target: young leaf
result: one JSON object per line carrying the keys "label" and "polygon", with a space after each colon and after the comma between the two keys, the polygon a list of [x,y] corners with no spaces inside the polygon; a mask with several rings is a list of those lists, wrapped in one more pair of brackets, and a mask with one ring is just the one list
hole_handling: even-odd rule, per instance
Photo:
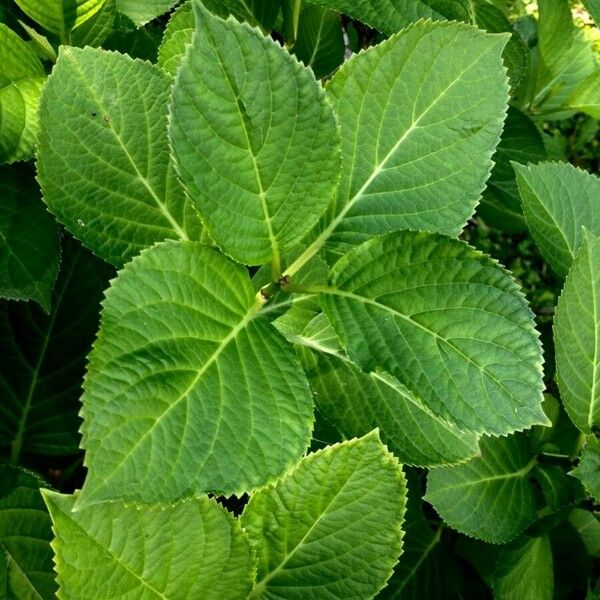
{"label": "young leaf", "polygon": [[[477,455],[479,451],[477,435],[460,431],[457,427],[433,414],[418,397],[407,389],[394,377],[386,373],[373,372],[365,373],[352,363],[338,346],[337,338],[324,314],[319,314],[299,336],[293,336],[292,341],[312,349],[302,351],[301,356],[320,412],[347,438],[364,435],[379,426],[382,439],[403,463],[422,466],[435,466],[462,462]],[[334,341],[333,347],[328,347],[328,341],[324,337]]]}
{"label": "young leaf", "polygon": [[356,248],[338,261],[331,272],[330,287],[322,289],[321,302],[351,360],[367,371],[385,370],[394,376],[437,415],[475,432],[501,435],[548,422],[542,408],[541,350],[531,312],[513,279],[491,259],[463,243],[440,235],[421,232],[398,232],[373,239]]}
{"label": "young leaf", "polygon": [[584,112],[590,115],[595,119],[600,119],[600,70],[596,70],[579,85],[571,97],[569,98],[568,105],[575,110]]}
{"label": "young leaf", "polygon": [[345,14],[387,34],[392,34],[412,23],[424,18],[433,18],[442,19],[443,17],[432,9],[423,0],[309,0],[309,2],[326,7]]}
{"label": "young leaf", "polygon": [[524,435],[519,434],[505,438],[483,438],[480,442],[483,457],[474,459],[463,465],[430,469],[425,500],[430,502],[446,523],[455,529],[470,536],[493,543],[506,543],[522,532],[536,517],[533,488],[528,480],[528,475],[536,462],[530,451],[527,439]]}
{"label": "young leaf", "polygon": [[90,356],[83,400],[83,443],[89,472],[77,507],[119,498],[151,502],[172,500],[209,491],[228,494],[245,492],[280,475],[297,460],[309,444],[313,407],[308,384],[292,348],[260,312],[260,305],[246,270],[209,247],[189,242],[168,242],[149,249],[126,266],[106,294],[98,339]]}
{"label": "young leaf", "polygon": [[400,229],[424,229],[457,235],[473,212],[492,166],[491,157],[499,140],[507,106],[508,87],[501,57],[508,36],[504,34],[492,35],[462,24],[421,22],[345,63],[332,79],[327,89],[335,105],[342,132],[342,177],[335,205],[335,217],[321,237],[334,233],[331,240],[354,243],[366,240],[372,235]]}
{"label": "young leaf", "polygon": [[0,23],[0,163],[11,162],[28,159],[32,154],[37,135],[38,125],[37,110],[42,85],[45,79],[45,72],[39,59],[25,41],[4,24]]}
{"label": "young leaf", "polygon": [[600,425],[600,268],[600,238],[586,233],[558,302],[554,324],[554,337],[556,353],[557,376],[560,393],[567,413],[578,428],[587,433],[591,432]]}
{"label": "young leaf", "polygon": [[157,64],[163,68],[170,76],[174,77],[185,53],[188,45],[192,42],[193,34],[195,30],[195,21],[192,6],[192,2],[188,1],[181,5],[172,15],[165,29],[162,42],[159,48]]}
{"label": "young leaf", "polygon": [[50,297],[59,266],[59,244],[57,227],[51,216],[47,213],[41,200],[39,191],[33,180],[32,172],[25,168],[16,168],[0,167],[0,297],[21,300],[34,300],[48,313],[50,309]]}
{"label": "young leaf", "polygon": [[43,483],[31,473],[5,465],[0,466],[0,597],[12,600],[50,600],[55,598],[56,585],[54,579],[50,541],[52,537],[51,524],[39,488]]}
{"label": "young leaf", "polygon": [[582,453],[578,466],[569,473],[578,478],[593,497],[600,503],[600,441],[593,435],[587,437],[587,443]]}
{"label": "young leaf", "polygon": [[532,538],[524,537],[503,550],[500,554],[496,569],[492,577],[492,586],[495,600],[552,600],[554,588],[553,561],[551,547],[547,534]]}
{"label": "young leaf", "polygon": [[402,523],[405,506],[405,481],[399,464],[380,442],[375,431],[366,436],[326,448],[303,459],[294,470],[275,484],[255,493],[243,513],[241,522],[258,554],[257,583],[251,596],[254,600],[272,598],[303,600],[326,598],[370,598],[386,584],[402,548]]}
{"label": "young leaf", "polygon": [[257,265],[272,260],[279,265],[281,252],[297,243],[311,228],[326,209],[333,194],[339,169],[339,136],[332,110],[313,74],[270,38],[264,37],[257,30],[231,19],[225,21],[209,13],[199,1],[194,6],[198,31],[176,78],[171,106],[170,133],[179,172],[211,235],[224,251],[240,262]]}
{"label": "young leaf", "polygon": [[145,0],[141,2],[138,0],[117,0],[117,10],[125,15],[138,27],[142,26],[165,13],[175,6],[181,0]]}
{"label": "young leaf", "polygon": [[52,545],[55,551],[60,597],[65,599],[88,598],[107,600],[122,598],[227,600],[246,600],[254,580],[255,564],[250,545],[237,520],[213,500],[203,497],[169,505],[126,505],[120,502],[107,503],[74,512],[76,498],[45,490],[43,494],[50,513],[56,538]]}
{"label": "young leaf", "polygon": [[58,1],[36,0],[15,0],[18,5],[28,16],[47,30],[58,35],[62,43],[68,43],[68,35],[71,30],[80,25],[95,15],[102,7],[106,0],[62,0]]}
{"label": "young leaf", "polygon": [[38,175],[48,207],[68,229],[95,253],[116,265],[121,265],[143,248],[168,238],[198,239],[200,230],[199,219],[185,198],[184,192],[177,179],[170,156],[167,137],[167,104],[170,80],[160,68],[119,54],[88,48],[82,50],[62,46],[56,65],[43,94],[40,110],[42,120],[38,156]]}
{"label": "young leaf", "polygon": [[68,241],[64,246],[61,270],[53,291],[50,314],[46,314],[35,305],[4,303],[0,308],[0,346],[4,358],[0,370],[0,395],[3,399],[0,405],[0,447],[15,463],[22,459],[21,454],[49,456],[77,453],[79,438],[77,431],[80,422],[77,416],[86,356],[98,324],[98,311],[102,293],[112,272],[111,268],[74,242]]}
{"label": "young leaf", "polygon": [[495,164],[481,202],[477,210],[488,225],[507,232],[523,232],[527,230],[527,224],[524,217],[514,170],[511,161],[536,163],[547,158],[542,137],[537,127],[520,109],[510,106],[508,112],[501,139],[494,157]]}
{"label": "young leaf", "polygon": [[517,181],[523,204],[523,210],[532,234],[543,256],[557,274],[563,277],[567,274],[582,240],[582,225],[596,235],[600,235],[600,178],[567,164],[557,163],[542,163],[528,166],[513,164],[517,177]]}

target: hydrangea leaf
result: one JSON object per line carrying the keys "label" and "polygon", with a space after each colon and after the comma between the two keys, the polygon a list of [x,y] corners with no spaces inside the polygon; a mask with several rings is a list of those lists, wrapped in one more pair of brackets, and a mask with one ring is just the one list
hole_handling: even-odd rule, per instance
{"label": "hydrangea leaf", "polygon": [[596,119],[600,119],[600,70],[596,70],[580,84],[569,99],[569,106],[575,110],[584,112]]}
{"label": "hydrangea leaf", "polygon": [[59,221],[96,254],[116,265],[121,265],[142,249],[166,238],[199,239],[201,225],[198,216],[186,200],[184,192],[177,179],[170,156],[167,135],[167,107],[170,79],[159,67],[117,53],[89,48],[61,47],[57,63],[44,91],[40,108],[41,122],[38,157],[38,175],[46,202]]}
{"label": "hydrangea leaf", "polygon": [[365,373],[352,363],[341,349],[334,331],[325,315],[320,313],[299,335],[292,336],[291,340],[312,350],[303,351],[301,355],[314,395],[316,404],[322,415],[329,421],[347,438],[364,435],[378,426],[382,438],[402,463],[421,466],[432,466],[463,462],[479,454],[478,439],[475,434],[462,432],[457,427],[432,413],[420,399],[406,388],[394,377],[386,373],[375,372]]}
{"label": "hydrangea leaf", "polygon": [[166,242],[144,252],[123,269],[107,293],[102,312],[99,337],[90,356],[83,400],[83,437],[88,475],[77,506],[118,498],[151,502],[172,500],[209,491],[227,495],[248,491],[283,473],[300,457],[309,444],[313,406],[307,381],[292,348],[267,319],[259,314],[261,305],[245,267],[235,264],[213,249],[194,242]]}
{"label": "hydrangea leaf", "polygon": [[3,350],[4,357],[0,370],[0,395],[3,399],[0,405],[0,451],[15,462],[23,462],[32,455],[45,456],[74,454],[78,451],[79,441],[78,429],[80,422],[77,416],[85,365],[85,356],[91,346],[98,323],[98,311],[102,294],[113,271],[108,265],[71,240],[66,240],[63,246],[61,270],[52,294],[51,310],[47,315],[36,305],[7,302],[0,305],[0,346]]}
{"label": "hydrangea leaf", "polygon": [[535,463],[526,438],[522,433],[506,438],[485,438],[480,441],[482,456],[462,465],[432,469],[429,473],[425,500],[431,504],[449,526],[470,536],[489,542],[500,544],[510,541],[518,535],[536,518],[534,489],[528,480],[528,476]]}
{"label": "hydrangea leaf", "polygon": [[421,232],[395,232],[364,243],[347,254],[332,269],[329,287],[322,289],[321,302],[351,360],[367,371],[385,371],[394,376],[433,412],[463,428],[477,432],[501,435],[549,422],[542,409],[541,347],[534,326],[533,315],[515,282],[495,261],[464,243],[441,235]]}
{"label": "hydrangea leaf", "polygon": [[174,77],[186,51],[187,45],[191,43],[195,29],[195,21],[192,6],[192,2],[188,1],[178,7],[171,17],[165,29],[162,42],[159,48],[157,64],[163,68],[170,76]]}
{"label": "hydrangea leaf", "polygon": [[92,597],[97,600],[112,600],[116,598],[142,598],[150,600],[191,600],[201,598],[205,600],[246,600],[254,582],[255,563],[250,545],[237,520],[213,500],[204,497],[167,505],[127,505],[120,502],[112,502],[74,511],[76,498],[45,490],[43,494],[52,519],[55,539],[52,545],[55,551],[60,597],[66,600]]}
{"label": "hydrangea leaf", "polygon": [[600,238],[584,232],[584,240],[566,280],[565,286],[559,299],[554,320],[554,335],[558,385],[566,411],[577,427],[587,433],[594,431],[600,424],[600,268]]}
{"label": "hydrangea leaf", "polygon": [[127,16],[137,27],[141,27],[150,21],[162,15],[178,4],[179,0],[145,0],[141,2],[138,0],[117,0],[116,4],[118,11]]}
{"label": "hydrangea leaf", "polygon": [[51,600],[55,598],[56,585],[53,571],[51,541],[52,537],[51,524],[39,488],[43,484],[34,474],[6,465],[0,465],[0,597],[15,600]]}
{"label": "hydrangea leaf", "polygon": [[600,25],[600,0],[583,0],[583,4],[594,20],[597,26]]}
{"label": "hydrangea leaf", "polygon": [[336,242],[361,242],[376,234],[401,229],[423,229],[457,235],[474,211],[492,166],[491,157],[499,140],[507,107],[508,87],[501,56],[507,40],[507,34],[488,34],[466,24],[421,22],[346,62],[328,84],[328,92],[334,103],[342,131],[342,175],[335,206],[335,216],[323,234]]}
{"label": "hydrangea leaf", "polygon": [[557,274],[563,277],[567,275],[582,239],[582,225],[595,235],[600,235],[600,178],[565,163],[541,163],[527,166],[514,164],[525,216],[534,239],[545,259]]}
{"label": "hydrangea leaf", "polygon": [[578,478],[593,497],[600,502],[600,442],[595,436],[591,435],[587,437],[586,446],[582,452],[578,466],[569,473]]}
{"label": "hydrangea leaf", "polygon": [[258,559],[257,583],[250,598],[279,598],[289,600],[314,600],[324,598],[371,598],[385,585],[402,549],[402,523],[405,507],[406,488],[403,474],[397,461],[380,442],[376,431],[366,436],[338,444],[309,455],[298,464],[288,475],[253,495],[242,516],[241,522],[257,551]]}
{"label": "hydrangea leaf", "polygon": [[339,137],[332,109],[314,75],[274,41],[246,24],[212,15],[198,2],[193,4],[196,17],[197,31],[180,69],[174,86],[170,120],[170,133],[179,173],[211,236],[228,255],[245,264],[260,264],[272,260],[278,265],[282,252],[295,244],[309,231],[326,209],[333,195],[339,171]]}
{"label": "hydrangea leaf", "polygon": [[59,244],[57,227],[51,216],[46,212],[36,185],[33,181],[33,172],[25,168],[16,168],[0,167],[0,297],[21,300],[35,300],[47,313],[50,309],[50,299],[52,288],[58,272],[59,262]]}

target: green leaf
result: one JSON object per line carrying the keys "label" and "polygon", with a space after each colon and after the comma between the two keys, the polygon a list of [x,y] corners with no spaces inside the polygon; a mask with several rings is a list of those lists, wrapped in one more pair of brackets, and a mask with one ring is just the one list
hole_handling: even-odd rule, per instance
{"label": "green leaf", "polygon": [[368,241],[344,256],[332,269],[329,288],[323,290],[321,302],[351,360],[367,371],[387,370],[437,415],[473,431],[500,435],[548,422],[542,408],[541,351],[531,312],[513,279],[490,258],[463,243],[440,235],[421,232],[397,232]]}
{"label": "green leaf", "polygon": [[22,453],[45,456],[77,453],[79,437],[77,432],[80,422],[77,416],[86,355],[92,343],[98,323],[98,311],[103,289],[113,271],[110,267],[69,239],[64,245],[61,270],[53,291],[50,314],[46,314],[36,305],[18,304],[6,302],[0,305],[0,346],[3,351],[3,362],[0,368],[0,448],[16,462],[21,459]]}
{"label": "green leaf", "polygon": [[309,231],[326,209],[333,194],[339,168],[339,142],[333,112],[313,74],[270,38],[263,37],[258,31],[231,19],[225,21],[212,15],[198,2],[194,6],[198,28],[175,82],[171,107],[170,133],[179,173],[211,236],[224,251],[240,262],[259,264],[272,260],[278,266],[281,253],[295,244]]}
{"label": "green leaf", "polygon": [[[314,319],[300,335],[293,336],[290,340],[314,350],[302,351],[302,360],[312,388],[316,404],[322,414],[347,438],[364,435],[379,426],[382,439],[403,463],[422,466],[434,466],[462,462],[479,454],[478,439],[475,434],[461,432],[457,427],[433,414],[418,396],[408,390],[395,377],[383,372],[365,373],[350,361],[340,348],[335,347],[338,343],[335,333],[325,315],[321,314]],[[335,344],[333,348],[328,347],[331,339]]]}
{"label": "green leaf", "polygon": [[59,249],[58,232],[55,222],[45,210],[39,191],[33,180],[33,174],[29,169],[0,167],[0,297],[19,300],[34,300],[47,312],[49,312],[51,291],[58,272],[59,262]]}
{"label": "green leaf", "polygon": [[571,512],[568,519],[569,524],[573,526],[582,539],[590,556],[594,558],[600,558],[600,521],[598,516],[590,511],[579,508],[575,508]]}
{"label": "green leaf", "polygon": [[568,100],[568,106],[576,110],[584,112],[590,115],[595,119],[600,119],[600,68],[584,79]]}
{"label": "green leaf", "polygon": [[40,109],[41,121],[38,158],[38,176],[46,202],[59,221],[96,254],[117,265],[121,265],[143,248],[168,238],[197,239],[201,232],[199,219],[185,198],[184,192],[176,177],[169,151],[167,135],[167,107],[170,79],[160,68],[116,53],[89,48],[83,49],[61,47],[57,63],[44,91]]}
{"label": "green leaf", "polygon": [[36,29],[19,20],[19,24],[28,35],[29,36],[37,54],[39,57],[55,62],[57,58],[56,50],[49,41],[47,37],[38,33]]}
{"label": "green leaf", "polygon": [[309,2],[326,7],[345,14],[387,34],[392,34],[412,23],[424,18],[433,18],[442,19],[443,17],[430,8],[423,0],[309,0]]}
{"label": "green leaf", "polygon": [[585,232],[583,242],[568,276],[557,306],[554,322],[554,335],[558,385],[565,408],[570,418],[578,428],[587,433],[594,431],[600,424],[600,268],[600,239]]}
{"label": "green leaf", "polygon": [[251,598],[273,598],[305,600],[328,598],[370,598],[386,584],[402,548],[402,523],[405,506],[406,486],[399,463],[380,442],[377,433],[373,432],[365,437],[344,442],[309,455],[286,476],[274,484],[255,493],[243,513],[241,522],[257,551],[258,559],[257,583]]}
{"label": "green leaf", "polygon": [[597,26],[600,26],[600,0],[582,0],[583,4],[594,20]]}
{"label": "green leaf", "polygon": [[107,38],[112,31],[116,13],[116,7],[115,0],[104,0],[102,7],[89,19],[72,31],[70,37],[71,45],[82,47],[89,45],[95,47],[100,46]]}
{"label": "green leaf", "polygon": [[431,504],[449,526],[470,536],[493,543],[506,543],[522,532],[536,517],[533,488],[528,481],[528,475],[535,464],[525,435],[519,434],[505,438],[483,438],[480,442],[482,457],[474,459],[463,465],[430,469],[425,499]]}
{"label": "green leaf", "polygon": [[36,139],[38,127],[37,109],[42,85],[45,78],[45,72],[39,59],[25,41],[4,24],[0,23],[0,163],[30,159]]}
{"label": "green leaf", "polygon": [[578,478],[593,497],[600,502],[600,440],[592,435],[587,437],[587,443],[582,453],[578,466],[569,473]]}
{"label": "green leaf", "polygon": [[505,114],[508,88],[501,57],[507,38],[506,34],[492,35],[462,24],[421,22],[345,63],[329,83],[328,91],[335,104],[342,132],[342,177],[334,209],[335,216],[321,237],[325,240],[333,232],[332,241],[355,243],[369,239],[372,235],[400,229],[424,229],[457,235],[472,214],[492,167],[491,157],[499,140]]}
{"label": "green leaf", "polygon": [[172,599],[245,600],[250,592],[254,578],[255,566],[250,545],[237,520],[213,500],[203,497],[169,505],[126,505],[120,502],[107,503],[74,512],[77,498],[45,490],[43,494],[50,513],[56,538],[53,543],[61,599],[93,598],[97,600],[112,600],[116,598]]}
{"label": "green leaf", "polygon": [[264,32],[269,32],[273,27],[280,10],[280,4],[279,0],[202,0],[202,4],[215,15],[225,18],[231,15],[240,22],[246,22],[254,26],[260,26]]}
{"label": "green leaf", "polygon": [[511,165],[511,161],[536,163],[546,158],[546,154],[542,136],[533,122],[520,110],[511,106],[508,111],[507,117],[501,139],[494,157],[495,164],[481,202],[477,210],[488,225],[510,233],[517,232],[523,232],[527,230],[527,224],[524,218],[514,169]]}
{"label": "green leaf", "polygon": [[106,0],[62,0],[58,1],[38,0],[15,0],[21,9],[33,20],[49,31],[58,35],[62,43],[67,43],[69,32],[94,16],[102,7]]}
{"label": "green leaf", "polygon": [[141,27],[150,21],[162,15],[167,12],[177,4],[181,0],[145,0],[141,3],[140,0],[116,0],[117,10],[127,16],[137,27]]}
{"label": "green leaf", "polygon": [[524,213],[531,232],[543,256],[556,273],[563,277],[568,273],[582,240],[582,225],[595,235],[600,235],[600,178],[567,164],[559,163],[541,163],[534,166],[513,164],[522,201]]}
{"label": "green leaf", "polygon": [[540,486],[547,506],[544,510],[545,513],[550,514],[557,512],[570,505],[573,505],[583,499],[583,489],[579,482],[567,474],[563,467],[553,464],[540,464],[535,466],[531,473]]}
{"label": "green leaf", "polygon": [[5,465],[0,466],[0,597],[12,600],[50,600],[55,598],[56,585],[54,579],[50,541],[52,537],[51,524],[39,488],[43,483],[31,473]]}
{"label": "green leaf", "polygon": [[195,20],[192,8],[192,2],[188,1],[181,5],[172,15],[165,29],[162,42],[158,52],[158,57],[157,64],[163,68],[170,76],[174,77],[188,46],[192,42],[193,34],[195,30]]}
{"label": "green leaf", "polygon": [[309,444],[313,407],[308,384],[292,348],[259,311],[262,303],[255,293],[246,270],[207,246],[189,242],[168,242],[149,249],[126,266],[106,294],[98,339],[90,356],[83,400],[83,439],[89,471],[78,506],[119,498],[150,502],[171,500],[210,491],[228,495],[248,491],[285,472],[302,454]]}
{"label": "green leaf", "polygon": [[500,555],[496,569],[493,575],[492,587],[495,600],[552,600],[554,587],[553,561],[550,543],[547,534],[534,538],[524,537],[504,550]]}
{"label": "green leaf", "polygon": [[303,7],[299,22],[296,42],[293,47],[294,54],[307,66],[311,67],[317,78],[321,78],[331,73],[344,62],[345,48],[340,17],[336,12],[308,4]]}

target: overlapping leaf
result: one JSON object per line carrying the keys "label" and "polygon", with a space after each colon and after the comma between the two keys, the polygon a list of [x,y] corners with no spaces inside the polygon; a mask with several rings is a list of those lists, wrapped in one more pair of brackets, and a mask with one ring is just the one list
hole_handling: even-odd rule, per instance
{"label": "overlapping leaf", "polygon": [[167,105],[170,79],[160,68],[116,53],[88,48],[81,50],[62,46],[58,61],[45,89],[40,109],[42,121],[38,157],[38,175],[48,207],[71,232],[94,252],[114,264],[121,265],[141,249],[166,238],[198,239],[200,230],[200,220],[185,198],[184,192],[176,177],[170,156],[167,137]]}
{"label": "overlapping leaf", "polygon": [[209,13],[200,2],[193,4],[196,16],[197,31],[174,85],[170,121],[170,135],[180,174],[211,235],[226,253],[246,264],[260,264],[272,260],[278,265],[281,252],[297,243],[310,229],[327,208],[333,193],[339,169],[338,133],[333,113],[325,95],[313,75],[270,38],[263,37],[258,31],[231,19],[225,21]]}
{"label": "overlapping leaf", "polygon": [[174,12],[165,29],[162,42],[158,52],[158,58],[157,62],[170,76],[175,76],[177,70],[186,51],[187,45],[191,43],[195,27],[195,23],[194,14],[192,8],[192,2],[188,1],[183,4]]}
{"label": "overlapping leaf", "polygon": [[593,497],[600,502],[600,441],[593,435],[588,437],[586,445],[583,451],[578,466],[570,474],[578,478]]}
{"label": "overlapping leaf", "polygon": [[533,324],[533,316],[515,283],[494,261],[465,244],[437,234],[410,232],[399,232],[371,240],[354,249],[338,262],[332,270],[329,287],[322,291],[321,302],[351,360],[367,371],[388,371],[436,414],[470,430],[495,434],[503,434],[548,422],[542,408],[541,348]]}
{"label": "overlapping leaf", "polygon": [[580,84],[569,99],[569,106],[579,111],[585,112],[596,119],[600,119],[600,69],[594,72]]}
{"label": "overlapping leaf", "polygon": [[575,425],[583,431],[589,433],[600,425],[600,239],[587,233],[575,260],[558,303],[554,324],[554,336],[556,352],[557,376],[561,396],[566,410]]}
{"label": "overlapping leaf", "polygon": [[160,16],[168,11],[177,4],[180,0],[145,0],[141,2],[138,0],[117,0],[117,9],[128,17],[136,26],[140,27],[155,18]]}
{"label": "overlapping leaf", "polygon": [[126,505],[120,502],[107,503],[74,512],[75,497],[44,491],[44,497],[52,518],[55,537],[56,566],[61,598],[67,600],[85,598],[108,600],[116,598],[142,598],[150,600],[196,600],[245,600],[252,587],[255,567],[250,545],[238,522],[213,500],[204,497],[174,504],[146,506]]}
{"label": "overlapping leaf", "polygon": [[480,443],[482,456],[462,465],[433,469],[429,472],[426,498],[448,525],[472,537],[495,543],[506,543],[522,532],[536,518],[534,492],[527,476],[535,464],[525,435],[519,434],[508,438],[482,439]]}
{"label": "overlapping leaf", "polygon": [[209,491],[227,494],[245,492],[283,473],[307,449],[312,421],[312,401],[308,385],[292,347],[259,312],[260,305],[246,270],[209,247],[189,242],[166,242],[147,251],[126,266],[107,293],[99,336],[90,358],[83,399],[84,437],[88,475],[77,505],[81,506],[104,500],[122,498],[153,502],[170,500]]}
{"label": "overlapping leaf", "polygon": [[582,226],[586,227],[592,234],[600,235],[600,178],[565,163],[542,163],[537,165],[514,165],[525,216],[532,234],[542,254],[556,273],[563,277],[567,274],[582,240]]}
{"label": "overlapping leaf", "polygon": [[273,485],[259,491],[253,495],[242,516],[242,524],[257,550],[258,562],[257,582],[251,597],[257,599],[315,600],[323,598],[370,598],[384,586],[402,549],[402,521],[404,513],[406,488],[400,465],[379,440],[374,432],[360,439],[354,439],[309,455],[293,471]]}

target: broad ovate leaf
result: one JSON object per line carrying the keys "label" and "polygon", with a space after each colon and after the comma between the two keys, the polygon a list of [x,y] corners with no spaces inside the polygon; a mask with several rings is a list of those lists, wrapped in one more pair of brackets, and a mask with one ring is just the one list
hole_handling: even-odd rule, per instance
{"label": "broad ovate leaf", "polygon": [[261,304],[245,268],[230,261],[214,249],[192,242],[165,242],[145,251],[123,269],[106,294],[98,339],[91,354],[83,399],[84,437],[88,475],[77,506],[118,498],[150,502],[167,501],[210,491],[228,494],[246,492],[285,472],[307,448],[310,439],[313,405],[307,381],[292,347],[260,312]]}
{"label": "broad ovate leaf", "polygon": [[47,313],[50,309],[50,298],[52,289],[59,267],[59,244],[57,227],[51,216],[46,211],[38,189],[33,180],[33,172],[26,167],[0,167],[0,297],[21,300],[35,300]]}
{"label": "broad ovate leaf", "polygon": [[345,14],[387,34],[392,34],[420,19],[429,18],[443,19],[441,15],[429,7],[427,3],[422,0],[309,0],[310,2]]}
{"label": "broad ovate leaf", "polygon": [[488,34],[468,25],[444,22],[420,22],[348,61],[335,75],[328,86],[328,93],[334,103],[342,131],[342,176],[334,209],[335,215],[326,232],[333,230],[332,241],[354,243],[366,240],[373,235],[401,229],[423,229],[457,235],[474,211],[492,166],[491,157],[499,140],[507,107],[508,87],[501,56],[508,36],[504,34]]}
{"label": "broad ovate leaf", "polygon": [[600,502],[600,440],[593,435],[589,435],[587,439],[586,445],[581,455],[578,466],[569,473],[578,478],[583,484],[586,489],[596,500]]}
{"label": "broad ovate leaf", "polygon": [[542,408],[541,347],[534,326],[533,315],[515,282],[495,261],[464,243],[438,234],[405,231],[375,238],[357,247],[340,259],[331,271],[330,285],[322,289],[321,302],[350,359],[366,371],[387,371],[433,412],[463,428],[477,432],[501,435],[548,422]]}
{"label": "broad ovate leaf", "polygon": [[507,438],[483,438],[480,443],[482,455],[462,465],[432,469],[429,473],[425,500],[432,504],[447,525],[470,536],[493,543],[506,543],[521,533],[536,518],[534,489],[527,479],[536,462],[530,451],[527,438],[521,433]]}
{"label": "broad ovate leaf", "polygon": [[288,475],[253,495],[242,516],[242,524],[256,549],[258,558],[257,583],[250,598],[257,599],[314,600],[325,598],[372,598],[386,583],[402,549],[402,524],[405,507],[406,486],[400,465],[381,443],[375,431],[366,436],[325,448],[304,458]]}
{"label": "broad ovate leaf", "polygon": [[12,600],[51,600],[55,598],[56,586],[54,577],[50,542],[52,538],[51,523],[40,492],[43,482],[31,473],[6,465],[0,465],[0,597]]}
{"label": "broad ovate leaf", "polygon": [[258,31],[231,18],[224,20],[209,13],[199,1],[193,4],[196,17],[197,30],[174,84],[170,121],[170,136],[180,175],[193,202],[211,235],[224,252],[246,264],[260,264],[272,260],[278,266],[281,253],[295,244],[307,233],[327,208],[333,195],[339,172],[339,137],[333,112],[323,90],[315,80],[314,75],[278,44]]}
{"label": "broad ovate leaf", "polygon": [[346,438],[364,435],[379,426],[381,437],[402,463],[423,466],[434,466],[462,462],[479,454],[478,439],[475,434],[460,431],[456,426],[435,415],[420,398],[403,386],[395,377],[383,372],[364,372],[352,363],[337,344],[335,333],[324,314],[320,314],[298,335],[290,336],[291,341],[307,348],[301,354],[318,409]]}
{"label": "broad ovate leaf", "polygon": [[118,53],[89,48],[79,49],[62,46],[58,60],[45,88],[40,108],[41,124],[38,154],[38,175],[47,205],[62,224],[95,253],[113,264],[121,265],[142,249],[166,238],[197,239],[200,234],[200,219],[186,200],[184,191],[177,179],[170,156],[167,135],[167,107],[170,79],[160,68]]}
{"label": "broad ovate leaf", "polygon": [[562,400],[568,414],[577,427],[587,433],[594,431],[600,424],[600,238],[584,232],[584,239],[568,276],[557,306],[554,324],[554,334],[558,384]]}
{"label": "broad ovate leaf", "polygon": [[61,599],[68,600],[91,598],[98,600],[112,600],[116,598],[132,598],[182,600],[246,600],[254,579],[255,564],[250,545],[237,520],[213,500],[203,497],[168,505],[130,505],[114,502],[74,511],[75,497],[44,490],[44,498],[52,518],[55,539],[53,543]]}
{"label": "broad ovate leaf", "polygon": [[586,227],[593,234],[600,235],[600,178],[566,163],[541,163],[527,166],[514,164],[525,216],[533,237],[543,256],[556,273],[563,277],[567,274],[582,240],[582,227]]}

